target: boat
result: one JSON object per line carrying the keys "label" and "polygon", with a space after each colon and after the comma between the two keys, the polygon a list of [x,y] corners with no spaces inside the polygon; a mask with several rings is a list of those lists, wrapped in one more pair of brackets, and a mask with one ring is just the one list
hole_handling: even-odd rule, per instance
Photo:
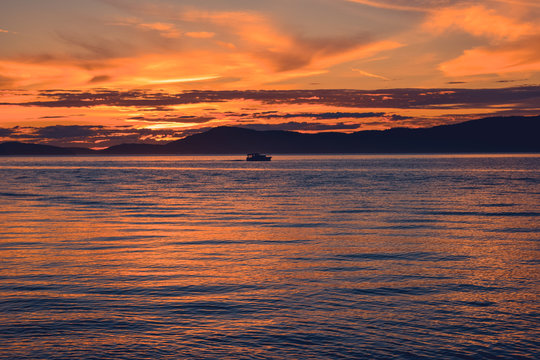
{"label": "boat", "polygon": [[264,154],[256,153],[251,153],[247,155],[246,161],[269,161],[271,160],[271,156],[268,156]]}

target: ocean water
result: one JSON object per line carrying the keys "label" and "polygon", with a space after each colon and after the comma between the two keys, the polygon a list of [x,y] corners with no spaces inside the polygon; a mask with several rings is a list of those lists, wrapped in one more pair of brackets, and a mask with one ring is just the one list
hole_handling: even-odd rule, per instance
{"label": "ocean water", "polygon": [[0,359],[498,359],[540,359],[539,277],[540,203],[540,155],[347,156],[275,156],[272,162],[248,163],[239,156],[195,157],[0,157]]}

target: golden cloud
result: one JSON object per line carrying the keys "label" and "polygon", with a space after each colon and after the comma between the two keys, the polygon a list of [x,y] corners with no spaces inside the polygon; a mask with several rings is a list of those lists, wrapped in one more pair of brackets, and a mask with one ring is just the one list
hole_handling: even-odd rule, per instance
{"label": "golden cloud", "polygon": [[455,59],[442,63],[439,68],[448,76],[469,76],[487,74],[501,74],[515,72],[531,72],[540,71],[540,36],[533,36],[517,41],[498,46],[486,47],[481,47],[473,49],[465,50],[463,54]]}
{"label": "golden cloud", "polygon": [[481,5],[468,7],[446,8],[431,12],[423,26],[426,31],[434,31],[438,33],[450,30],[457,29],[461,30],[476,36],[483,36],[494,39],[501,40],[514,40],[526,36],[534,34],[538,32],[538,25],[527,23],[498,14],[495,10],[487,8]]}
{"label": "golden cloud", "polygon": [[540,70],[540,25],[505,15],[481,5],[465,7],[460,6],[441,9],[431,12],[422,26],[423,30],[440,34],[447,31],[460,30],[477,37],[482,37],[487,40],[485,45],[463,50],[462,54],[456,58],[442,62],[438,67],[446,76],[457,77],[491,74],[501,74],[517,72],[534,72]]}

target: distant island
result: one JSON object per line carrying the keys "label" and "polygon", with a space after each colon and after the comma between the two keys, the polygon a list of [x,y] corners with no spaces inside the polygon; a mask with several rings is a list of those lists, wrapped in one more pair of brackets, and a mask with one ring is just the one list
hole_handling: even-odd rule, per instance
{"label": "distant island", "polygon": [[0,155],[172,155],[195,154],[243,154],[255,152],[274,154],[327,154],[350,153],[515,153],[540,153],[540,116],[514,116],[512,117],[491,117],[450,125],[446,125],[427,128],[395,128],[378,131],[371,130],[351,133],[327,132],[308,134],[290,131],[260,131],[237,127],[219,127],[162,145],[136,143],[113,146],[102,150],[93,150],[85,148],[64,147],[16,142],[8,142],[0,143]]}

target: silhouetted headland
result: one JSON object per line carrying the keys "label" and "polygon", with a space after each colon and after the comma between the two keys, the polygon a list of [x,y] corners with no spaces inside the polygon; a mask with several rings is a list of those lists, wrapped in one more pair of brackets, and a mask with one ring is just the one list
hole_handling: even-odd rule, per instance
{"label": "silhouetted headland", "polygon": [[251,153],[254,149],[262,153],[285,154],[385,153],[491,153],[514,152],[540,152],[540,142],[537,137],[540,132],[540,116],[516,116],[514,117],[495,117],[479,119],[451,125],[445,125],[428,128],[395,128],[379,131],[361,131],[349,134],[336,132],[309,134],[287,131],[259,131],[236,127],[219,127],[162,145],[148,144],[122,144],[97,151],[84,148],[72,148],[14,142],[7,142],[0,144],[0,155],[136,155],[229,154],[242,154]]}
{"label": "silhouetted headland", "polygon": [[40,144],[24,143],[12,141],[13,142],[8,142],[0,143],[0,155],[43,155],[47,156],[54,155],[76,155],[95,154],[100,153],[91,149],[76,147],[60,147]]}

